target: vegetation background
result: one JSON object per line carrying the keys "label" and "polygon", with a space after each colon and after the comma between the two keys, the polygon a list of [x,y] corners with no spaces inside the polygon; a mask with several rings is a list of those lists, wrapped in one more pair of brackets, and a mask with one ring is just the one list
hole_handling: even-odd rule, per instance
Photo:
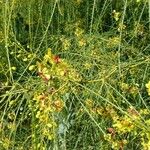
{"label": "vegetation background", "polygon": [[25,0],[0,0],[0,87],[0,149],[5,150],[103,150],[150,150],[150,54],[150,0]]}

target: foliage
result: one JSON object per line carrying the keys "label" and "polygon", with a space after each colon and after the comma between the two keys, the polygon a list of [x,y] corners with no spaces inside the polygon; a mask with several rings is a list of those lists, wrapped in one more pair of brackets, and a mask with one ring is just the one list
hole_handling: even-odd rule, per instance
{"label": "foliage", "polygon": [[0,9],[1,13],[0,20],[0,103],[0,145],[1,149],[29,150],[30,149],[36,150],[61,149],[89,150],[110,149],[118,150],[129,149],[141,149],[146,150],[150,149],[150,133],[149,129],[150,121],[149,109],[150,83],[150,47],[149,43],[150,37],[150,2],[146,0],[109,0],[44,0],[11,0],[9,1],[0,1]]}

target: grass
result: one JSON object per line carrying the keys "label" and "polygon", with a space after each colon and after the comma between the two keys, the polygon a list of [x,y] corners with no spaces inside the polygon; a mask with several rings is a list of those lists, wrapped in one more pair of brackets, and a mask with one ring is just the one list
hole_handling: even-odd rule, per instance
{"label": "grass", "polygon": [[150,132],[149,128],[150,122],[149,108],[150,82],[150,46],[149,42],[150,24],[150,12],[149,1],[139,0],[112,1],[108,0],[103,1],[91,0],[52,0],[42,1],[28,0],[25,2],[21,0],[13,0],[9,1],[0,1],[0,8],[1,12],[0,21],[0,86],[0,146],[2,150],[59,150],[63,149],[68,150],[107,150],[112,149],[116,150],[137,149],[150,150]]}

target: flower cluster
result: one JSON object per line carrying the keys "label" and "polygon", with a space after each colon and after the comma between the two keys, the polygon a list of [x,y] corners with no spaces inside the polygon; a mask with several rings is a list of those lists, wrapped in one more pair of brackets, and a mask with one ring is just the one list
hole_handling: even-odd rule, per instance
{"label": "flower cluster", "polygon": [[120,43],[121,41],[119,37],[111,37],[110,39],[109,37],[107,44],[108,48],[112,48],[117,47]]}
{"label": "flower cluster", "polygon": [[32,102],[30,102],[30,107],[33,111],[34,109],[36,121],[37,123],[35,127],[37,130],[38,134],[42,135],[43,138],[48,138],[46,139],[52,140],[54,138],[55,134],[54,128],[55,130],[57,126],[57,125],[53,116],[55,112],[56,113],[61,112],[61,109],[62,111],[64,105],[62,100],[60,99],[52,99],[51,95],[46,93],[35,93]]}
{"label": "flower cluster", "polygon": [[46,81],[53,81],[57,78],[61,83],[62,80],[69,81],[69,80],[76,81],[80,81],[81,79],[81,77],[74,68],[70,65],[63,59],[62,59],[58,56],[57,55],[53,55],[50,48],[49,48],[46,55],[44,56],[44,60],[41,62],[37,62],[38,73],[40,77]]}
{"label": "flower cluster", "polygon": [[146,85],[147,91],[149,96],[150,94],[150,80]]}
{"label": "flower cluster", "polygon": [[[72,66],[67,63],[68,62],[63,59],[62,59],[57,55],[52,54],[50,47],[44,56],[42,61],[41,62],[37,61],[36,65],[31,65],[29,68],[30,70],[37,68],[37,74],[39,83],[37,83],[37,88],[35,88],[34,92],[33,90],[31,95],[34,95],[29,103],[29,107],[32,112],[35,119],[34,122],[36,122],[35,129],[35,133],[33,133],[33,142],[35,137],[38,135],[42,135],[39,137],[43,139],[39,139],[41,140],[48,139],[46,140],[51,140],[55,138],[55,134],[57,129],[57,117],[62,111],[64,107],[64,102],[62,98],[65,93],[69,90],[69,82],[71,81],[77,82],[81,80],[80,76]],[[43,145],[39,145],[40,149]]]}

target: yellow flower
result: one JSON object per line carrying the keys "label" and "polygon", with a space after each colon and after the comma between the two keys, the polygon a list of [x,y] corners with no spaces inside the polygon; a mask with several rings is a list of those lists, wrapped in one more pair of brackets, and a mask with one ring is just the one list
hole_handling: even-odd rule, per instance
{"label": "yellow flower", "polygon": [[84,30],[80,28],[76,28],[75,33],[76,36],[79,37],[83,34]]}
{"label": "yellow flower", "polygon": [[16,70],[16,67],[15,68],[14,66],[10,68],[14,71]]}
{"label": "yellow flower", "polygon": [[121,23],[120,22],[118,29],[119,32],[125,29],[126,27],[126,25],[125,25]]}
{"label": "yellow flower", "polygon": [[7,127],[12,131],[15,131],[16,127],[16,124],[14,123],[10,123],[12,122],[8,123]]}
{"label": "yellow flower", "polygon": [[117,10],[113,10],[112,14],[114,19],[117,21],[119,20],[121,14],[118,12],[115,11]]}
{"label": "yellow flower", "polygon": [[30,67],[29,65],[29,70],[32,71],[35,67],[35,65],[31,65]]}
{"label": "yellow flower", "polygon": [[139,115],[148,115],[149,114],[149,110],[147,109],[141,109],[139,113],[141,114]]}
{"label": "yellow flower", "polygon": [[142,143],[143,149],[144,150],[150,150],[150,140],[148,140],[148,142],[143,141]]}
{"label": "yellow flower", "polygon": [[24,58],[23,61],[25,62],[29,59],[26,58]]}
{"label": "yellow flower", "polygon": [[121,83],[121,88],[123,91],[127,91],[129,89],[129,85],[126,83]]}
{"label": "yellow flower", "polygon": [[121,42],[121,39],[118,37],[112,37],[108,39],[108,40],[107,46],[110,48],[118,46]]}
{"label": "yellow flower", "polygon": [[54,101],[53,105],[56,111],[59,112],[63,109],[64,105],[63,101],[61,100],[57,100],[55,101]]}
{"label": "yellow flower", "polygon": [[85,103],[87,107],[88,108],[92,108],[94,105],[93,100],[91,99],[87,99],[85,102]]}
{"label": "yellow flower", "polygon": [[76,2],[79,6],[81,4],[82,0],[76,0]]}
{"label": "yellow flower", "polygon": [[47,53],[46,55],[45,53],[44,60],[45,62],[49,62],[50,64],[54,64],[53,58],[54,56],[52,53],[52,52],[51,48],[48,48]]}
{"label": "yellow flower", "polygon": [[49,124],[48,122],[47,127],[52,128],[53,126],[50,122]]}
{"label": "yellow flower", "polygon": [[92,66],[92,64],[88,62],[85,62],[85,64],[83,64],[85,69],[87,69],[87,70],[91,68]]}
{"label": "yellow flower", "polygon": [[81,47],[86,45],[86,41],[84,39],[80,39],[78,43],[80,47]]}
{"label": "yellow flower", "polygon": [[71,45],[69,40],[67,39],[61,38],[61,41],[63,46],[63,50],[68,50],[70,46]]}
{"label": "yellow flower", "polygon": [[150,81],[144,86],[146,86],[149,97],[150,95]]}
{"label": "yellow flower", "polygon": [[134,128],[135,127],[131,119],[125,116],[121,119],[120,120],[116,120],[114,124],[113,125],[114,129],[115,127],[117,131],[119,133],[124,133],[131,132]]}

